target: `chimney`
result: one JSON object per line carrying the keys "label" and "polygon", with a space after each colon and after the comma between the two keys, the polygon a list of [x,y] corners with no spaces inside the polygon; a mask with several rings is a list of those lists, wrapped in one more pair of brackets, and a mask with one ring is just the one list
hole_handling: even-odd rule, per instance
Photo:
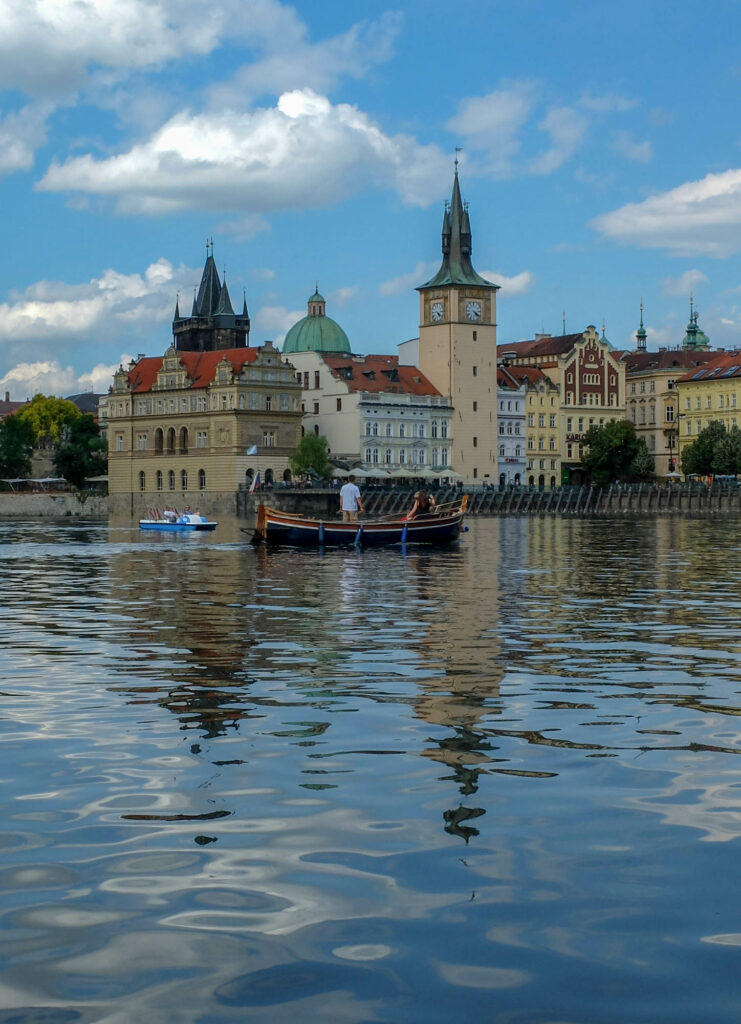
{"label": "chimney", "polygon": [[11,392],[7,391],[5,393],[5,401],[6,403],[10,402],[10,393]]}

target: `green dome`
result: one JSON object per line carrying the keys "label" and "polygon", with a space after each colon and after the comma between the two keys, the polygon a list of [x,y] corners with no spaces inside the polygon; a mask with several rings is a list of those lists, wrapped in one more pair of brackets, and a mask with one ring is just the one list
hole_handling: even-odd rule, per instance
{"label": "green dome", "polygon": [[342,328],[332,319],[325,315],[325,299],[319,294],[318,288],[308,301],[308,314],[290,328],[286,335],[282,349],[284,354],[308,351],[350,354],[351,348],[347,336]]}

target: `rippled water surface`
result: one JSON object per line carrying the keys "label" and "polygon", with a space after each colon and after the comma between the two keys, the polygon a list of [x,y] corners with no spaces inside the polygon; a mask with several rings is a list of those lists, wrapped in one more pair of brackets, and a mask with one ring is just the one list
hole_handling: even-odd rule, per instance
{"label": "rippled water surface", "polygon": [[3,610],[0,638],[0,1024],[71,1024],[75,1022],[441,1022],[474,1020],[497,1024],[703,1024],[738,1021],[741,970],[740,847],[741,572],[739,521],[676,520],[630,521],[476,520],[457,549],[318,553],[251,549],[235,521],[221,524],[215,534],[184,537],[141,534],[125,523],[0,522]]}

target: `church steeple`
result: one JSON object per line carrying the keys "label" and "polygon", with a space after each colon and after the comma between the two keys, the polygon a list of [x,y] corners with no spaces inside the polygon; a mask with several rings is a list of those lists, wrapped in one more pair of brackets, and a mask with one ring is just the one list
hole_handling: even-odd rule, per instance
{"label": "church steeple", "polygon": [[467,205],[464,207],[461,196],[458,174],[458,161],[456,156],[453,187],[449,207],[447,203],[443,220],[442,237],[442,264],[437,274],[419,289],[423,289],[448,285],[466,285],[496,289],[500,287],[481,277],[474,269],[471,261],[472,247],[472,239],[470,222]]}

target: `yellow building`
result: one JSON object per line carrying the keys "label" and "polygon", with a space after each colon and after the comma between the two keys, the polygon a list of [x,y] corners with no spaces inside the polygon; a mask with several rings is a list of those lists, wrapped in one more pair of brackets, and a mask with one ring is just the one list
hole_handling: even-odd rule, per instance
{"label": "yellow building", "polygon": [[739,418],[741,407],[741,351],[737,350],[731,353],[717,354],[698,369],[693,369],[678,378],[679,398],[679,436],[680,456],[683,449],[694,441],[702,430],[709,426],[712,421],[722,421],[728,429],[739,426]]}
{"label": "yellow building", "polygon": [[469,483],[495,482],[498,478],[496,325],[496,293],[498,286],[482,278],[474,269],[471,262],[472,245],[469,215],[461,200],[456,160],[456,167],[451,202],[444,215],[442,233],[442,264],[436,275],[419,288],[420,320],[417,366],[442,396],[448,396],[455,412],[450,464]]}
{"label": "yellow building", "polygon": [[554,487],[561,481],[560,417],[560,394],[558,386],[538,367],[510,365],[505,359],[503,364],[510,375],[526,388],[524,425],[525,445],[525,468],[522,482],[531,486]]}
{"label": "yellow building", "polygon": [[280,481],[289,470],[289,460],[299,442],[301,422],[301,390],[292,367],[282,362],[280,352],[268,341],[258,349],[249,347],[208,352],[178,352],[173,345],[161,357],[142,357],[127,368],[120,367],[108,396],[101,401],[99,414],[108,425],[109,490],[112,511],[132,515],[166,503],[180,508],[186,504],[207,514],[236,511],[236,491],[249,485],[254,474],[260,471],[262,482]]}
{"label": "yellow building", "polygon": [[173,343],[161,357],[140,357],[126,368],[119,366],[109,393],[99,404],[99,421],[108,438],[110,509],[115,513],[134,516],[164,504],[180,507],[188,504],[206,514],[236,511],[238,490],[245,488],[259,471],[263,481],[279,480],[286,473],[300,436],[301,390],[292,367],[281,362],[281,355],[269,341],[259,348],[248,346],[250,321],[245,300],[241,315],[234,314],[225,280],[222,284],[211,252],[207,252],[206,262],[190,316],[181,316],[178,301],[173,322]]}
{"label": "yellow building", "polygon": [[541,386],[528,395],[528,415],[526,426],[528,440],[533,439],[532,457],[533,465],[527,472],[527,483],[550,484],[554,475],[556,483],[580,483],[587,478],[582,466],[583,438],[590,427],[625,418],[625,367],[604,336],[600,337],[595,327],[590,324],[584,332],[554,337],[548,334],[540,334],[531,340],[498,346],[498,357],[510,367],[534,367],[548,378],[555,391]]}

